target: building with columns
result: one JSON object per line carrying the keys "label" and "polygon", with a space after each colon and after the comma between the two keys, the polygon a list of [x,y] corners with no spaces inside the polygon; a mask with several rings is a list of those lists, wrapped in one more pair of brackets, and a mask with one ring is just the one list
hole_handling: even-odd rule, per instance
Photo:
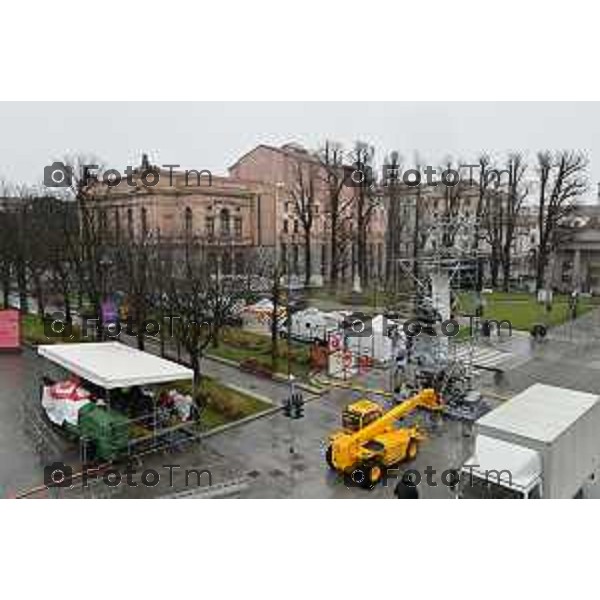
{"label": "building with columns", "polygon": [[559,291],[566,293],[576,291],[600,294],[600,204],[579,205],[566,222],[560,233],[560,239],[550,261],[549,269],[552,286]]}

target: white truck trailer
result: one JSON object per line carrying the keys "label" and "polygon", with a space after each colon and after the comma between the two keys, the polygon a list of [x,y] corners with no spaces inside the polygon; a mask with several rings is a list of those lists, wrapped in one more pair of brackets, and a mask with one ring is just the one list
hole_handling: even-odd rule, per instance
{"label": "white truck trailer", "polygon": [[600,486],[596,485],[600,480],[600,396],[591,394],[537,383],[480,418],[475,424],[475,444],[473,454],[460,469],[459,498],[551,498],[600,497]]}

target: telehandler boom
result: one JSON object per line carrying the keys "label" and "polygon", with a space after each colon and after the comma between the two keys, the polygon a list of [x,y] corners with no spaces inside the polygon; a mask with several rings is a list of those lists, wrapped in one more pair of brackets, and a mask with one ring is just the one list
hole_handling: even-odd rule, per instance
{"label": "telehandler boom", "polygon": [[443,408],[439,398],[434,389],[425,389],[385,413],[380,405],[369,400],[361,400],[347,406],[342,415],[343,430],[332,434],[329,439],[330,444],[327,450],[326,457],[327,462],[332,469],[350,476],[357,485],[370,489],[383,477],[384,470],[406,459],[412,459],[416,457],[419,441],[425,439],[425,435],[415,426],[400,428],[395,427],[397,421],[419,408],[438,412]]}

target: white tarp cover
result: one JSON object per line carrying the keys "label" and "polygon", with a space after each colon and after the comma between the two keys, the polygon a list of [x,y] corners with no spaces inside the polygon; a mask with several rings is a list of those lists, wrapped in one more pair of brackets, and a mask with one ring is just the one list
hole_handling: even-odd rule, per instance
{"label": "white tarp cover", "polygon": [[43,345],[38,347],[38,354],[59,365],[69,371],[105,389],[112,389],[142,385],[148,385],[176,381],[193,379],[193,370],[178,364],[117,342],[100,342],[94,343]]}
{"label": "white tarp cover", "polygon": [[72,380],[65,380],[57,383],[51,386],[44,386],[41,400],[42,406],[50,420],[57,425],[62,426],[66,422],[77,427],[79,410],[91,401],[89,391],[82,387],[79,382]]}
{"label": "white tarp cover", "polygon": [[310,341],[316,339],[327,340],[327,334],[338,329],[343,320],[343,316],[338,313],[329,313],[321,311],[313,306],[304,310],[296,312],[292,316],[292,337],[298,339]]}
{"label": "white tarp cover", "polygon": [[[240,313],[244,329],[266,335],[270,335],[274,309],[274,305],[272,301],[268,299],[262,299],[255,304],[245,307]],[[279,306],[277,316],[279,327],[285,322],[286,314],[286,310],[284,306]]]}

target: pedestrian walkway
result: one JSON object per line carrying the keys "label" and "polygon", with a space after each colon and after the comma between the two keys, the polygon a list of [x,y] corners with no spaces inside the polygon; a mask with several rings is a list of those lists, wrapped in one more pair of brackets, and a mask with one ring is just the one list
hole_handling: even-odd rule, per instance
{"label": "pedestrian walkway", "polygon": [[474,367],[489,370],[504,371],[513,368],[527,361],[530,357],[524,354],[520,354],[490,346],[475,346],[471,348],[468,344],[459,344],[455,350],[454,358],[467,362],[471,360]]}
{"label": "pedestrian walkway", "polygon": [[549,329],[546,338],[550,340],[569,342],[585,342],[589,340],[592,332],[597,332],[600,325],[600,310],[594,309],[575,319]]}

